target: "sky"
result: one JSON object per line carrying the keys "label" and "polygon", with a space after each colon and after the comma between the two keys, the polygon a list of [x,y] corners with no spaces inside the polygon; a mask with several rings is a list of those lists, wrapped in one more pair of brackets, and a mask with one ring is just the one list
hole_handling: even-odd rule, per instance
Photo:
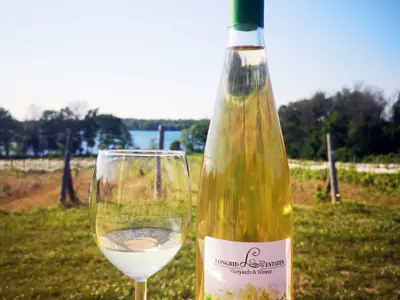
{"label": "sky", "polygon": [[[59,109],[75,101],[85,101],[90,108],[99,108],[100,113],[110,113],[119,117],[146,118],[207,118],[211,116],[218,87],[227,40],[228,0],[115,0],[73,0],[63,1],[41,0],[0,0],[0,105],[10,111],[14,117],[21,120],[27,117],[33,104],[42,109]],[[279,0],[265,0],[265,34],[267,60],[277,106],[311,96],[317,91],[333,92],[346,86],[351,87],[358,82],[382,89],[389,98],[400,90],[400,0],[305,0],[301,1]]]}

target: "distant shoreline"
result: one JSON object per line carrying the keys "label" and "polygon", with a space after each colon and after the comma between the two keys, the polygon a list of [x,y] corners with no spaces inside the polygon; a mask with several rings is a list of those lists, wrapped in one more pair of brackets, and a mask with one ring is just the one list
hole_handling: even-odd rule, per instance
{"label": "distant shoreline", "polygon": [[[129,131],[158,131],[158,129],[129,129]],[[172,129],[164,128],[166,132],[167,131],[180,131],[183,129]]]}
{"label": "distant shoreline", "polygon": [[198,120],[190,119],[143,119],[123,118],[122,120],[126,127],[130,130],[136,130],[157,131],[160,124],[163,126],[165,130],[170,131],[179,131],[190,128],[190,127],[198,122],[202,121],[202,119]]}

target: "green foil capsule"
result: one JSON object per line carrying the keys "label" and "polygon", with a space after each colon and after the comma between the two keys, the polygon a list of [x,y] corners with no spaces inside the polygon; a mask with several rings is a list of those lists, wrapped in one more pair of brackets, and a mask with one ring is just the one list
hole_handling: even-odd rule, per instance
{"label": "green foil capsule", "polygon": [[259,27],[264,29],[264,0],[230,0],[229,26],[237,30],[242,31],[250,31],[255,30]]}

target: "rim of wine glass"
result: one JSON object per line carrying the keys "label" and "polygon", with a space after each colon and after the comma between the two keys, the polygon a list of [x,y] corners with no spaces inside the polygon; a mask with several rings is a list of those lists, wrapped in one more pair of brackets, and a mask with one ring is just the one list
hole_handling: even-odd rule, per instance
{"label": "rim of wine glass", "polygon": [[98,155],[115,156],[129,156],[136,157],[140,156],[155,157],[183,157],[187,156],[185,151],[175,150],[165,150],[157,149],[153,150],[149,149],[142,149],[144,150],[138,149],[104,149],[98,151]]}

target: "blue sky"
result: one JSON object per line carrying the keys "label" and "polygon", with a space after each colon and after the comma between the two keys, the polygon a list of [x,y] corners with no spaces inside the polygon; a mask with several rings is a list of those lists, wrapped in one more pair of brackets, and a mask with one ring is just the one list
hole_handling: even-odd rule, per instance
{"label": "blue sky", "polygon": [[[0,5],[0,105],[10,110],[15,117],[23,120],[31,103],[46,109],[58,109],[74,101],[86,101],[91,108],[99,107],[101,113],[111,113],[121,117],[152,118],[210,118],[216,96],[226,41],[226,28],[228,17],[228,0],[151,0],[83,0],[54,1],[48,0],[1,0]],[[383,89],[388,96],[393,96],[400,88],[400,0],[306,0],[300,1],[278,0],[265,0],[265,33],[267,57],[277,106],[309,96],[318,90],[333,91],[360,81]]]}

